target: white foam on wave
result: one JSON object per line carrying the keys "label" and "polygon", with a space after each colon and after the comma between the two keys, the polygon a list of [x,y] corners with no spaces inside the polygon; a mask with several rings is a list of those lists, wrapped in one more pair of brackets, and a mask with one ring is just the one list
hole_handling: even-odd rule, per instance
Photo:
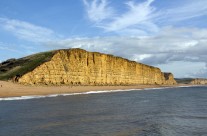
{"label": "white foam on wave", "polygon": [[175,88],[191,87],[195,87],[193,86],[176,86],[174,87],[167,87],[153,88],[137,89],[128,89],[124,90],[122,89],[112,90],[108,90],[94,91],[84,92],[76,93],[72,93],[58,94],[42,95],[36,95],[26,96],[12,97],[0,98],[0,101],[5,101],[20,100],[36,99],[45,98],[56,97],[61,96],[65,96],[80,95],[92,94],[105,93],[123,92],[131,91],[140,90],[156,90],[160,89]]}
{"label": "white foam on wave", "polygon": [[124,91],[122,92],[137,90],[142,90],[140,89],[131,89],[123,90],[119,89],[117,90],[110,90],[94,91],[84,92],[76,93],[72,93],[58,94],[42,95],[36,95],[26,96],[12,97],[0,98],[0,101],[5,101],[20,100],[24,100],[33,99],[48,98],[52,97],[65,96],[80,95],[92,94],[105,93],[121,92]]}

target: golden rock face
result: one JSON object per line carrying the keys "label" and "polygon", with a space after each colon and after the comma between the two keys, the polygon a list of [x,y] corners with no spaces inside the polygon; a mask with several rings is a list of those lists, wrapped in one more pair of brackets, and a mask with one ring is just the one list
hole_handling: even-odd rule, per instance
{"label": "golden rock face", "polygon": [[189,83],[191,84],[195,84],[206,85],[207,83],[207,79],[201,79],[197,78],[199,79],[194,79]]}
{"label": "golden rock face", "polygon": [[142,64],[119,57],[117,57],[110,55],[94,52],[88,52],[84,50],[80,49],[70,49],[68,50],[58,50],[54,55],[50,61],[44,63],[37,67],[32,71],[26,74],[19,78],[18,82],[24,84],[51,84],[56,85],[60,84],[77,85],[126,85],[147,84],[177,84],[173,77],[172,73],[162,73],[160,69],[158,68]]}

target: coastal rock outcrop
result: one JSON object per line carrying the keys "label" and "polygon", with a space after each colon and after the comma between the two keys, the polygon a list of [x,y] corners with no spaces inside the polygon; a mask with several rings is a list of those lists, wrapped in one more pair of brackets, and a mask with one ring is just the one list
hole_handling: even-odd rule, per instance
{"label": "coastal rock outcrop", "polygon": [[158,68],[139,63],[122,58],[111,55],[94,52],[90,52],[80,49],[67,49],[63,50],[57,50],[53,55],[50,60],[47,61],[38,66],[31,71],[24,74],[19,77],[17,82],[24,84],[47,84],[58,85],[62,84],[75,85],[126,85],[149,84],[166,84],[171,85],[176,83],[172,74],[170,73],[164,73]]}
{"label": "coastal rock outcrop", "polygon": [[206,85],[207,83],[207,79],[197,78],[195,79],[191,79],[193,80],[189,83],[191,84],[204,85]]}
{"label": "coastal rock outcrop", "polygon": [[203,78],[177,78],[175,79],[178,84],[183,84],[198,85],[207,85],[207,79]]}

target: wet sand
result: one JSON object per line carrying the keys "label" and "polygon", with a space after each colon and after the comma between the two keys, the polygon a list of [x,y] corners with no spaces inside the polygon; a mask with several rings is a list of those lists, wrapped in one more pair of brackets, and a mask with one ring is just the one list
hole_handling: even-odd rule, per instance
{"label": "wet sand", "polygon": [[[184,86],[182,85],[172,85],[168,86],[164,85],[145,85],[127,86],[65,86],[67,85],[61,86],[27,86],[15,83],[3,81],[0,81],[0,98],[11,97],[23,96],[40,95],[60,94],[71,93],[78,93],[92,91],[114,90],[122,90],[133,89],[137,89],[154,88],[167,87]],[[187,86],[186,84],[185,86]]]}

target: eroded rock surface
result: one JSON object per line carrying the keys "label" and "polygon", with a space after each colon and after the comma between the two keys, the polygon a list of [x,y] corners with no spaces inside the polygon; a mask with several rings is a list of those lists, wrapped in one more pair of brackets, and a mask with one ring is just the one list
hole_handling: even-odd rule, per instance
{"label": "eroded rock surface", "polygon": [[34,69],[34,70],[23,75],[18,79],[18,82],[24,84],[55,84],[84,85],[126,85],[147,84],[177,84],[173,77],[172,73],[162,73],[160,69],[158,68],[131,61],[123,58],[105,54],[94,52],[90,52],[80,49],[69,49],[67,50],[60,50],[56,51],[50,61],[44,63]]}
{"label": "eroded rock surface", "polygon": [[207,83],[207,79],[203,79],[198,78],[194,79],[189,83],[192,84],[197,84],[200,85],[198,84],[202,85],[206,85]]}

